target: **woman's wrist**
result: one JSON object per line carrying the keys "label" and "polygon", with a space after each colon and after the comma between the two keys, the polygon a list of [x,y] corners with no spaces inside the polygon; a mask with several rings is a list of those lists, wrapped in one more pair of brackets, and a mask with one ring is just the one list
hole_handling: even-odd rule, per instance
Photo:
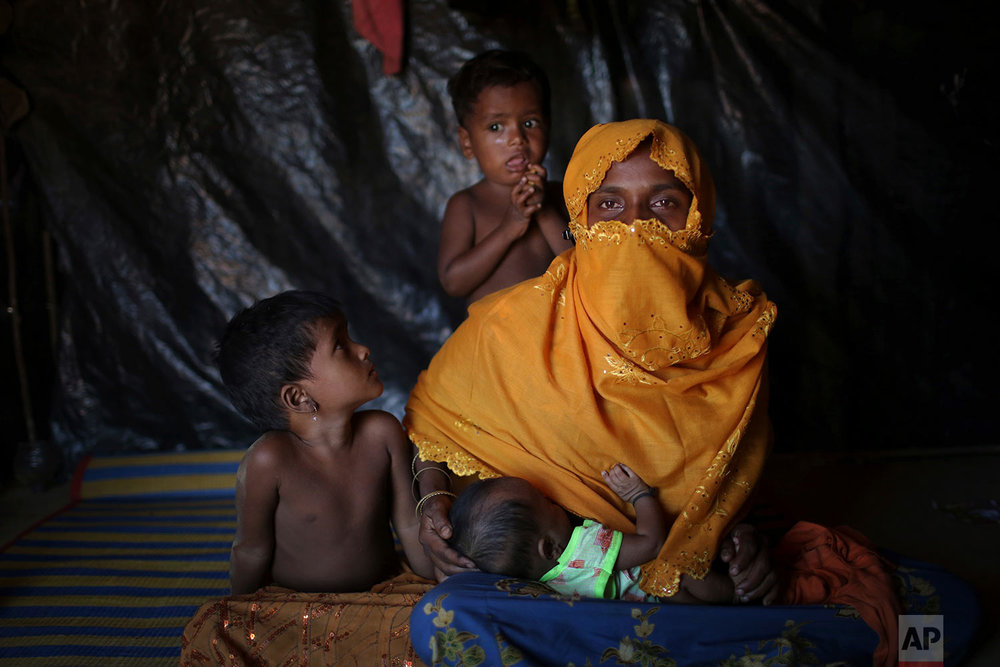
{"label": "woman's wrist", "polygon": [[416,455],[411,465],[413,494],[415,500],[418,500],[432,492],[444,490],[451,491],[451,476],[447,468],[428,462],[421,462],[423,466],[418,467]]}
{"label": "woman's wrist", "polygon": [[430,503],[437,503],[439,499],[445,498],[452,499],[458,497],[454,493],[444,490],[435,490],[423,495],[417,503],[415,509],[415,514],[418,519],[422,517]]}

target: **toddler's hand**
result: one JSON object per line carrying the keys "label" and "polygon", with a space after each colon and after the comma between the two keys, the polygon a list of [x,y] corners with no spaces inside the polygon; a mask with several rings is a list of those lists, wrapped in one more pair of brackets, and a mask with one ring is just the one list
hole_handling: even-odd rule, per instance
{"label": "toddler's hand", "polygon": [[524,172],[520,181],[512,190],[512,203],[516,212],[524,219],[528,219],[541,208],[544,202],[546,169],[542,166],[537,164],[529,164]]}
{"label": "toddler's hand", "polygon": [[603,478],[608,485],[623,501],[630,502],[639,494],[649,490],[649,486],[633,471],[627,466],[621,463],[617,463],[608,470],[601,472]]}

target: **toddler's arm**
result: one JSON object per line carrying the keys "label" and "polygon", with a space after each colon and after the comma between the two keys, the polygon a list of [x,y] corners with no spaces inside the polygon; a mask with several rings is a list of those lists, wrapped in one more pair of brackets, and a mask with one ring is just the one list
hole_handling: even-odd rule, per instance
{"label": "toddler's arm", "polygon": [[419,520],[415,513],[416,505],[413,494],[412,464],[414,451],[402,427],[391,414],[385,413],[387,423],[390,419],[394,426],[388,427],[387,442],[391,468],[390,472],[392,491],[392,523],[404,551],[406,558],[414,572],[424,577],[434,578],[433,566],[419,540]]}
{"label": "toddler's arm", "polygon": [[629,468],[623,464],[617,463],[609,471],[602,471],[602,476],[611,489],[623,500],[634,505],[636,513],[636,533],[623,535],[621,547],[615,569],[627,569],[647,562],[656,557],[666,538],[668,531],[666,515],[650,487]]}
{"label": "toddler's arm", "polygon": [[475,219],[473,207],[473,196],[466,190],[457,193],[449,200],[442,223],[438,262],[438,272],[439,280],[446,293],[455,297],[466,297],[472,293],[492,275],[512,244],[526,233],[530,223],[530,216],[523,218],[512,203],[503,215],[503,221],[476,244],[475,237]]}
{"label": "toddler's arm", "polygon": [[262,439],[253,445],[241,461],[236,478],[236,499],[237,522],[230,558],[230,578],[232,594],[237,595],[252,593],[269,582],[271,564],[275,549],[274,518],[278,502],[278,494],[273,471],[277,468],[277,461],[280,455],[269,441]]}

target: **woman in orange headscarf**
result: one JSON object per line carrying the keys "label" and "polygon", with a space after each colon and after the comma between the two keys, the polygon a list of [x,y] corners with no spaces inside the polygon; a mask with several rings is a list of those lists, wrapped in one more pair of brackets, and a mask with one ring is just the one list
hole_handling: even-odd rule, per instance
{"label": "woman in orange headscarf", "polygon": [[[723,561],[735,558],[724,538],[731,532],[762,469],[772,434],[766,412],[765,360],[767,336],[775,319],[775,307],[751,281],[731,285],[708,266],[706,253],[714,211],[714,186],[693,142],[676,128],[654,119],[597,125],[582,137],[567,168],[563,189],[577,246],[556,258],[545,274],[474,302],[465,321],[438,352],[412,391],[404,423],[423,461],[443,462],[457,476],[522,476],[568,510],[631,533],[635,510],[615,496],[602,481],[600,471],[622,461],[658,490],[658,498],[674,522],[659,556],[643,568],[642,590],[658,596],[673,596],[682,575],[703,578],[723,546]],[[450,530],[443,474],[419,474],[424,545],[440,555]],[[766,563],[751,576],[746,575],[757,548],[751,533],[744,535],[737,588],[750,598],[772,599],[777,587]]]}

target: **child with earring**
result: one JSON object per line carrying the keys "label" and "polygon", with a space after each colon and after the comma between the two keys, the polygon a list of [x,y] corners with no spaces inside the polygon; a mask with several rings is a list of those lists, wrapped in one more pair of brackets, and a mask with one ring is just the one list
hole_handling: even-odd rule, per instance
{"label": "child with earring", "polygon": [[306,592],[362,592],[402,571],[395,547],[390,520],[414,573],[429,577],[433,569],[417,538],[418,524],[411,488],[412,448],[395,416],[380,410],[357,410],[365,403],[381,395],[383,388],[367,347],[350,339],[347,320],[334,299],[316,292],[289,291],[261,301],[232,318],[218,347],[217,361],[226,390],[235,407],[264,433],[248,450],[238,468],[236,488],[237,526],[231,554],[230,577],[233,595],[251,593],[268,584]]}

